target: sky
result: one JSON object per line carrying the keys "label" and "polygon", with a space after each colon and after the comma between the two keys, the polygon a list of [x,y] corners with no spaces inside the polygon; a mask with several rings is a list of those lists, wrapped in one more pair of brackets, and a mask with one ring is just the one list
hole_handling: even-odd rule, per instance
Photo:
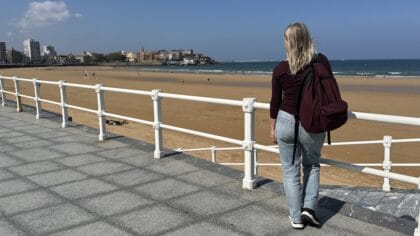
{"label": "sky", "polygon": [[420,58],[420,0],[399,0],[319,0],[315,1],[303,0],[288,1],[274,0],[178,0],[174,1],[164,0],[68,0],[54,1],[0,0],[0,41],[6,42],[7,48],[23,49],[22,41],[27,38],[34,38],[43,45],[52,45],[61,54],[73,53],[78,54],[83,51],[92,51],[102,53],[117,51],[139,51],[143,46],[146,50],[169,49],[184,49],[191,48],[198,52],[206,54],[220,61],[241,60],[279,60],[285,57],[283,45],[283,31],[287,25],[296,22],[304,22],[310,30],[317,49],[332,59],[400,59]]}

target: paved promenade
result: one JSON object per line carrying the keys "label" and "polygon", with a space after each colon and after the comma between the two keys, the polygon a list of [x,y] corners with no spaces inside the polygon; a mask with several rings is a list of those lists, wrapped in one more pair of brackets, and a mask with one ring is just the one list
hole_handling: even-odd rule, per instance
{"label": "paved promenade", "polygon": [[36,120],[31,112],[17,113],[13,107],[0,108],[0,235],[266,235],[285,235],[289,234],[310,235],[390,235],[413,234],[415,224],[413,220],[408,220],[366,209],[350,203],[345,203],[334,197],[337,192],[333,189],[323,190],[325,195],[321,201],[319,215],[323,225],[321,229],[306,227],[302,232],[291,229],[287,216],[287,209],[285,198],[281,193],[281,185],[275,182],[267,183],[253,191],[241,190],[241,172],[168,150],[168,156],[159,160],[152,159],[153,145],[117,136],[104,142],[98,142],[95,130],[77,125],[64,129],[60,128],[59,119],[51,114],[44,114],[44,119]]}

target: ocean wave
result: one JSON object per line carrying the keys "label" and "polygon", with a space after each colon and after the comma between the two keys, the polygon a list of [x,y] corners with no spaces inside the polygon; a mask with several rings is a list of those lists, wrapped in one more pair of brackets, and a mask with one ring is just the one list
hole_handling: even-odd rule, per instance
{"label": "ocean wave", "polygon": [[220,70],[219,68],[219,70],[215,69],[216,70],[192,70],[190,71],[201,73],[224,73],[224,70]]}
{"label": "ocean wave", "polygon": [[367,75],[372,75],[375,73],[365,72],[356,72],[357,75],[364,75],[362,76]]}
{"label": "ocean wave", "polygon": [[388,72],[388,74],[395,75],[399,75],[403,73],[401,72]]}

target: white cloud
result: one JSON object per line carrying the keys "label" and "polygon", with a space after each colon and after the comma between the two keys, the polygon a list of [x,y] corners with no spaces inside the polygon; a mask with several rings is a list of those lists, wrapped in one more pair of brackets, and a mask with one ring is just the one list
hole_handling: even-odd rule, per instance
{"label": "white cloud", "polygon": [[12,32],[8,32],[6,33],[7,37],[12,37],[13,35],[13,33]]}
{"label": "white cloud", "polygon": [[66,5],[65,1],[46,1],[42,2],[31,2],[24,16],[19,20],[18,25],[20,28],[25,29],[36,27],[38,28],[65,21],[73,17],[79,18],[82,15],[78,13],[74,15],[71,14]]}
{"label": "white cloud", "polygon": [[78,13],[77,12],[74,16],[76,17],[74,18],[81,18],[82,16],[82,14]]}

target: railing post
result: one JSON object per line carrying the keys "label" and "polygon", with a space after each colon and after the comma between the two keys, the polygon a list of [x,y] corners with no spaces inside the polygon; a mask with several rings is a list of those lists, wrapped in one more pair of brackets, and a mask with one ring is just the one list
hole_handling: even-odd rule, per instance
{"label": "railing post", "polygon": [[62,113],[62,128],[64,128],[68,127],[68,109],[66,105],[67,105],[66,86],[64,83],[67,81],[61,80],[58,85],[60,90],[60,97],[61,103],[60,105]]}
{"label": "railing post", "polygon": [[243,143],[244,151],[244,177],[242,183],[242,187],[249,190],[254,189],[256,185],[256,180],[254,174],[254,163],[253,156],[254,152],[255,134],[255,113],[254,104],[256,100],[255,98],[243,98],[243,104],[242,108],[244,113],[244,139]]}
{"label": "railing post", "polygon": [[0,81],[1,97],[2,101],[1,106],[4,107],[6,105],[5,100],[6,99],[4,91],[5,91],[4,88],[4,80],[5,79],[1,78],[3,76],[0,76]]}
{"label": "railing post", "polygon": [[154,158],[159,158],[163,157],[162,144],[162,131],[161,126],[160,128],[162,118],[161,109],[161,97],[159,97],[159,93],[160,91],[161,90],[157,89],[152,91],[151,97],[153,101],[154,120],[153,127],[155,131],[155,145]]}
{"label": "railing post", "polygon": [[16,101],[17,112],[21,112],[23,111],[21,101],[21,97],[19,93],[20,89],[20,86],[19,81],[15,75],[13,78],[13,79],[15,87],[15,91]]}
{"label": "railing post", "polygon": [[[384,157],[383,168],[385,172],[390,173],[392,165],[391,158],[391,152],[392,136],[384,136],[383,142],[384,150]],[[391,189],[390,183],[390,179],[388,177],[384,177],[383,191],[385,191],[389,192]]]}
{"label": "railing post", "polygon": [[99,126],[99,137],[98,135],[99,141],[104,141],[106,138],[106,122],[104,114],[103,114],[105,110],[104,97],[104,91],[101,89],[103,85],[101,84],[96,84],[95,87],[96,87],[95,90],[97,95],[97,99],[98,113],[97,111]]}
{"label": "railing post", "polygon": [[211,149],[212,158],[212,162],[215,163],[216,161],[216,146],[212,146]]}
{"label": "railing post", "polygon": [[253,157],[254,161],[254,175],[257,176],[258,176],[258,163],[257,161],[258,149],[254,148],[254,153]]}
{"label": "railing post", "polygon": [[418,177],[418,189],[420,189],[420,177]]}
{"label": "railing post", "polygon": [[414,236],[420,236],[420,210],[419,212],[419,216],[418,214],[417,220],[418,224],[416,230],[415,228]]}
{"label": "railing post", "polygon": [[42,110],[41,106],[40,97],[40,84],[36,78],[33,79],[34,93],[34,99],[36,110],[36,119],[40,119],[41,115],[41,110]]}

